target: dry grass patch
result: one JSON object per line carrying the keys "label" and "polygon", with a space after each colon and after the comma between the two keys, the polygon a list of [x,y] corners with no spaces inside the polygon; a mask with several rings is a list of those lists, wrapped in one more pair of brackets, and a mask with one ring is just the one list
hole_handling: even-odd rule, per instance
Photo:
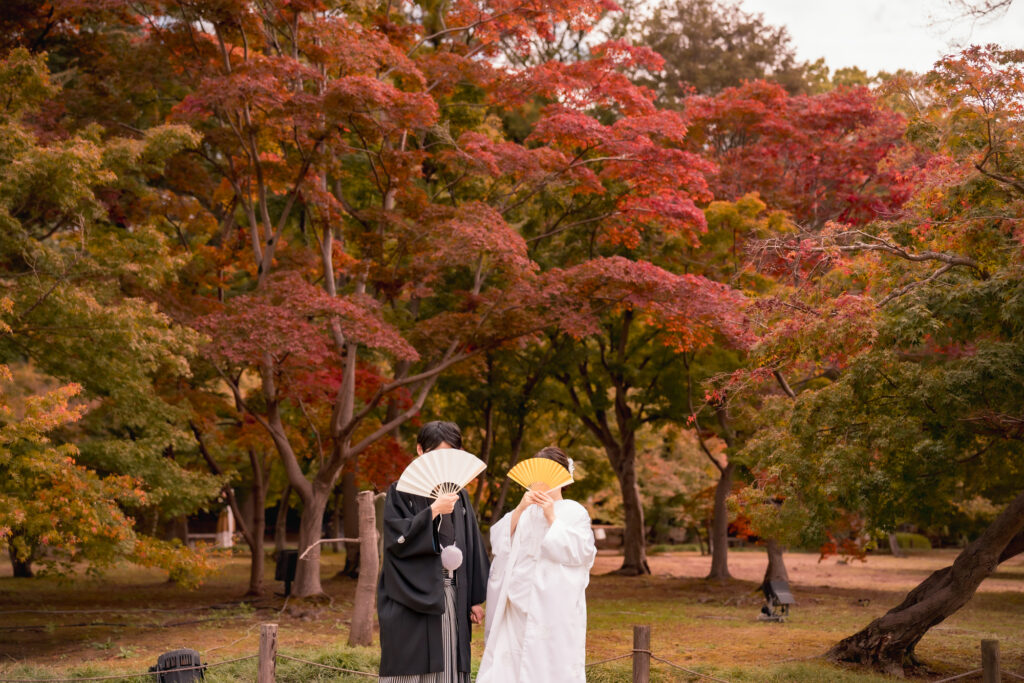
{"label": "dry grass patch", "polygon": [[[815,554],[786,555],[798,605],[785,625],[755,621],[762,599],[754,592],[766,565],[763,551],[732,552],[729,564],[735,579],[723,584],[704,581],[710,560],[695,553],[667,553],[650,558],[654,576],[627,578],[607,574],[618,567],[622,558],[601,553],[588,594],[589,614],[588,661],[595,661],[631,651],[632,624],[651,624],[653,653],[686,667],[733,681],[883,681],[884,677],[830,666],[816,658],[829,647],[899,602],[905,593],[931,572],[951,562],[956,553],[935,550],[905,558],[873,557],[866,563],[838,564],[834,557],[819,563]],[[256,653],[260,623],[279,623],[279,651],[331,665],[370,671],[376,669],[376,648],[349,650],[346,646],[354,580],[332,577],[323,582],[329,601],[306,603],[270,595],[256,601],[241,597],[247,583],[248,557],[238,556],[220,559],[221,571],[196,592],[170,584],[160,572],[133,567],[121,567],[101,580],[12,579],[6,566],[0,576],[0,678],[144,672],[163,651],[187,646],[203,652],[204,661],[216,662]],[[932,630],[919,646],[919,654],[938,672],[959,672],[978,666],[978,644],[981,638],[1000,638],[1005,668],[1024,673],[1024,558],[1019,558],[983,584],[976,598],[958,614]],[[281,681],[341,681],[347,678],[290,661],[278,665]],[[209,671],[208,681],[254,680],[254,662],[248,661]],[[629,681],[629,659],[590,669],[588,681]],[[655,681],[691,680],[690,676],[655,661]],[[343,565],[344,555],[324,554],[323,576],[333,577]],[[478,660],[482,650],[482,631],[474,630],[474,656]],[[267,585],[280,590],[270,566]]]}

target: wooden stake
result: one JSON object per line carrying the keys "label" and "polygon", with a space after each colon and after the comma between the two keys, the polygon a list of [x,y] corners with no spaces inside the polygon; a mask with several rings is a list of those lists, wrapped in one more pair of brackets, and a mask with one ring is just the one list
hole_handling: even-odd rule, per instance
{"label": "wooden stake", "polygon": [[983,683],[1001,683],[1000,659],[999,640],[981,640],[982,670],[982,679]]}
{"label": "wooden stake", "polygon": [[633,630],[633,683],[649,683],[650,679],[650,643],[651,629],[650,625],[634,625]]}
{"label": "wooden stake", "polygon": [[261,624],[259,648],[257,683],[275,683],[276,679],[277,630],[278,624]]}
{"label": "wooden stake", "polygon": [[368,646],[372,644],[374,606],[379,566],[376,517],[374,502],[374,493],[370,491],[361,491],[358,496],[360,555],[359,560],[359,574],[355,594],[349,639],[348,644],[352,646]]}

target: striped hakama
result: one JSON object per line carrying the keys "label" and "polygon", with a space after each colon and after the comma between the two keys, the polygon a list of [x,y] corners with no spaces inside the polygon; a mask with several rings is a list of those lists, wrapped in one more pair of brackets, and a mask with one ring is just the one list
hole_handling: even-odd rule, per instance
{"label": "striped hakama", "polygon": [[470,683],[470,673],[457,671],[458,624],[455,614],[455,588],[451,575],[447,570],[443,570],[444,579],[445,609],[441,619],[442,639],[444,651],[444,671],[415,675],[383,676],[379,678],[380,683]]}

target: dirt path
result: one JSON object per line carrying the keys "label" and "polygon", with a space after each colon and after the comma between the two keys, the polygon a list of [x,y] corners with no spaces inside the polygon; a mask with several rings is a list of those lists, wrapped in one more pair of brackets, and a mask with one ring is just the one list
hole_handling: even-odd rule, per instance
{"label": "dirt path", "polygon": [[[879,591],[908,591],[920,583],[931,573],[952,563],[959,551],[955,550],[936,550],[901,558],[884,555],[871,556],[865,561],[853,560],[847,563],[833,556],[819,561],[819,555],[811,553],[789,553],[784,556],[792,584],[813,587],[855,589],[867,589]],[[688,552],[653,555],[648,559],[652,572],[659,576],[703,578],[710,570],[710,557]],[[1024,592],[1024,554],[1003,564],[995,575],[982,583],[979,592]],[[730,552],[729,569],[735,579],[760,583],[768,560],[763,550],[746,550]],[[621,556],[603,550],[595,563],[594,574],[602,574],[613,571],[621,565]]]}

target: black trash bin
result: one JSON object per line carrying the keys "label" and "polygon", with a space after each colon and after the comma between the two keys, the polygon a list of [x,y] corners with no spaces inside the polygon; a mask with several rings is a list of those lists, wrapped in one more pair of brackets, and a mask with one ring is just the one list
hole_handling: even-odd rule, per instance
{"label": "black trash bin", "polygon": [[192,683],[205,680],[204,672],[205,667],[201,665],[200,655],[198,651],[186,648],[169,651],[159,656],[156,666],[150,667],[149,671],[155,673],[155,680],[159,683]]}
{"label": "black trash bin", "polygon": [[291,584],[295,579],[298,557],[299,553],[298,550],[282,550],[275,553],[275,580],[284,581],[285,585],[285,596],[290,595]]}

